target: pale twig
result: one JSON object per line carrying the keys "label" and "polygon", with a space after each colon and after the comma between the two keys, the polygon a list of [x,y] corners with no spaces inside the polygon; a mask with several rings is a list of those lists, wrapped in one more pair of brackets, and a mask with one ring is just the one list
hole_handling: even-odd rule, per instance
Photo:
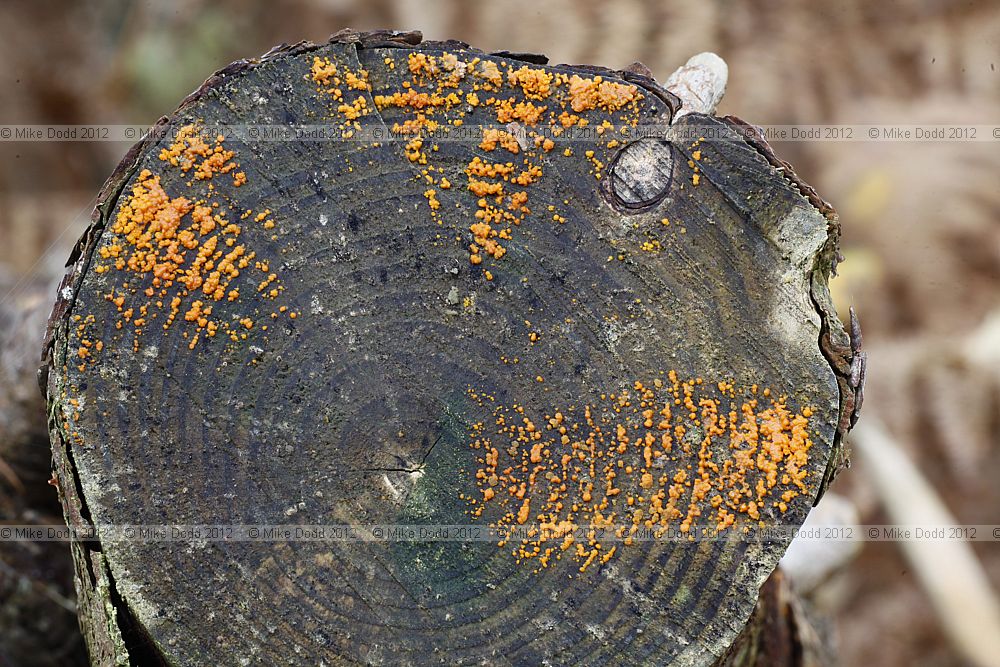
{"label": "pale twig", "polygon": [[[1000,665],[1000,605],[980,564],[967,542],[958,540],[913,540],[900,541],[900,546],[932,604],[947,635],[956,648],[972,663],[983,667]],[[900,446],[876,419],[869,417],[859,423],[853,431],[852,441],[861,459],[861,467],[871,479],[892,522],[901,526],[953,526],[958,524],[938,495]]]}
{"label": "pale twig", "polygon": [[680,67],[669,76],[665,84],[667,89],[681,99],[682,107],[677,113],[676,118],[688,113],[698,113],[710,115],[714,113],[725,92],[728,79],[728,67],[724,60],[714,53],[704,52],[691,57],[684,66]]}

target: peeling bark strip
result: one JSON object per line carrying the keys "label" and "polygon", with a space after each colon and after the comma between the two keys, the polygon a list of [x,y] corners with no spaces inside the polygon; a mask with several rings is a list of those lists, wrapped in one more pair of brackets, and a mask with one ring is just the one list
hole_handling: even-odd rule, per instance
{"label": "peeling bark strip", "polygon": [[[326,43],[284,46],[216,73],[149,137],[131,151],[103,189],[92,226],[78,245],[51,320],[44,368],[55,469],[70,524],[476,523],[486,525],[609,526],[621,535],[643,526],[672,530],[802,523],[839,451],[845,406],[853,406],[850,339],[833,313],[826,285],[836,257],[837,221],[789,171],[776,169],[763,142],[740,139],[729,123],[693,113],[674,125],[706,124],[734,141],[658,143],[638,156],[622,129],[675,117],[676,98],[639,73],[543,64],[544,59],[516,54],[486,55],[457,42],[421,43],[419,34],[347,32]],[[103,543],[74,545],[83,623],[95,661],[174,664],[525,664],[710,664],[724,654],[752,613],[759,589],[788,545],[781,541],[555,541],[551,532],[514,544],[474,542]],[[245,141],[207,127],[326,123],[342,140]],[[571,141],[559,131],[582,125],[604,128],[588,143]],[[441,133],[483,127],[483,133],[457,141],[435,140]],[[356,139],[372,129],[406,134],[401,141]],[[636,169],[650,159],[658,166],[651,176]]]}

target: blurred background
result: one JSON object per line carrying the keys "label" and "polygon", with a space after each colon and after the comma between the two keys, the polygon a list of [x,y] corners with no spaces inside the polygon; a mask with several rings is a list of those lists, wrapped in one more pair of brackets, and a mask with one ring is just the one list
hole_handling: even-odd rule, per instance
{"label": "blurred background", "polygon": [[[0,5],[0,124],[153,124],[215,70],[234,60],[261,54],[279,42],[320,41],[343,27],[417,29],[428,39],[459,39],[483,49],[545,53],[554,62],[589,63],[618,68],[641,60],[661,81],[696,52],[715,51],[730,64],[729,88],[718,113],[737,115],[755,124],[890,123],[1000,124],[1000,3],[976,0],[951,3],[937,0],[809,2],[794,0],[672,2],[663,0],[494,0],[477,4],[458,0],[208,0],[79,2],[8,0]],[[867,396],[853,464],[832,486],[840,511],[832,522],[898,523],[927,502],[962,525],[1000,522],[1000,142],[856,142],[774,143],[776,152],[841,213],[844,262],[832,287],[842,315],[853,304],[861,317],[869,359]],[[59,522],[62,516],[49,477],[44,417],[34,378],[42,324],[54,294],[50,286],[89,219],[94,197],[129,145],[110,142],[0,142],[0,510],[0,523]],[[929,559],[897,542],[871,542],[795,583],[833,642],[841,665],[934,665],[998,664],[968,643],[997,641],[961,628],[989,628],[1000,580],[1000,544],[981,540]],[[0,665],[82,665],[86,660],[73,613],[72,567],[64,544],[0,544]],[[887,450],[913,464],[912,469],[884,462]],[[978,599],[948,599],[949,591],[977,590]],[[903,471],[887,483],[885,466]]]}

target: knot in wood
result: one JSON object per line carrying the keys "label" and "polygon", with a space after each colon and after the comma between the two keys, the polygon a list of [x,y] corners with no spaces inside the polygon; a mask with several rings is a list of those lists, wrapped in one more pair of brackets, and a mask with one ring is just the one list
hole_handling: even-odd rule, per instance
{"label": "knot in wood", "polygon": [[643,138],[633,142],[624,147],[617,156],[611,168],[610,188],[612,196],[618,205],[632,209],[645,208],[661,200],[669,189],[672,178],[673,164],[672,150],[669,143],[656,139]]}

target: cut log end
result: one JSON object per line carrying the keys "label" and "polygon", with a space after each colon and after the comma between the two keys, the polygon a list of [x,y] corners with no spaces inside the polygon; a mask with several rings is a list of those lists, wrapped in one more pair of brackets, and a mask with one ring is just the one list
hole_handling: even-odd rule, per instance
{"label": "cut log end", "polygon": [[[262,663],[593,662],[708,664],[722,656],[745,624],[788,539],[685,540],[700,531],[800,524],[820,492],[829,460],[838,451],[851,351],[825,290],[836,247],[836,223],[725,120],[689,113],[671,126],[671,95],[638,75],[543,64],[516,54],[487,55],[456,44],[349,32],[323,45],[301,44],[222,70],[131,152],[106,187],[52,317],[48,393],[56,470],[71,525],[425,524],[523,531],[507,539],[452,541],[110,541],[75,545],[85,625],[93,651],[122,660],[136,650],[169,664],[223,664],[243,655]],[[661,140],[633,139],[636,126],[664,128]],[[712,140],[678,138],[711,129]]]}

